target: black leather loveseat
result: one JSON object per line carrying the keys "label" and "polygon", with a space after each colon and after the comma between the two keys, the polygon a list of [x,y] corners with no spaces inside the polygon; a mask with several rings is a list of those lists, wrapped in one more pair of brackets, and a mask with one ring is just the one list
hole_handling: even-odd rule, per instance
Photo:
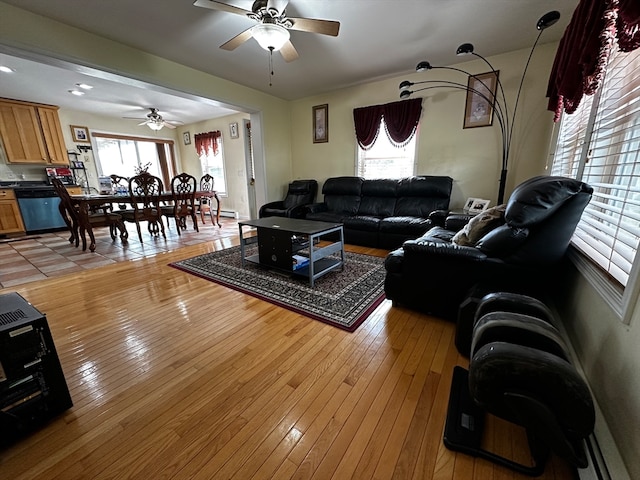
{"label": "black leather loveseat", "polygon": [[368,180],[358,177],[336,177],[327,179],[322,188],[325,202],[314,204],[308,207],[307,219],[331,222],[340,222],[344,224],[345,242],[353,244],[389,249],[398,247],[405,241],[422,235],[434,225],[428,218],[432,211],[448,209],[453,180],[446,176],[415,176],[399,179],[386,179]]}

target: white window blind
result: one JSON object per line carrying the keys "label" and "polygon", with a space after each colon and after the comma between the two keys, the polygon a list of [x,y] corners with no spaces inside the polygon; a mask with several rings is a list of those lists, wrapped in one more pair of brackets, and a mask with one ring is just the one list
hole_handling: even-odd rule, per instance
{"label": "white window blind", "polygon": [[593,103],[593,96],[583,98],[578,108],[572,115],[563,115],[556,148],[551,174],[554,175],[578,178],[579,174],[582,155],[583,155],[587,128]]}
{"label": "white window blind", "polygon": [[585,98],[578,111],[572,115],[564,115],[559,135],[552,173],[579,178],[594,187],[593,199],[586,208],[573,239],[574,245],[608,273],[623,287],[628,283],[636,257],[640,235],[640,50],[630,53],[618,53],[612,59],[607,71],[607,75],[597,98]]}
{"label": "white window blind", "polygon": [[415,166],[415,149],[417,133],[413,135],[410,141],[405,145],[401,147],[395,146],[389,139],[385,132],[384,119],[382,119],[378,136],[372,146],[366,150],[358,147],[358,154],[356,171],[356,175],[368,179],[393,178],[401,178],[414,175]]}

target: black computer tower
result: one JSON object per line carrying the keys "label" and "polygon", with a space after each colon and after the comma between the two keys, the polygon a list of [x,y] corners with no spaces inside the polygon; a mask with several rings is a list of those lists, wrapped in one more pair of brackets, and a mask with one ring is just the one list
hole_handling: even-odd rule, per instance
{"label": "black computer tower", "polygon": [[17,293],[0,295],[0,446],[8,445],[72,406],[72,402],[52,338],[45,315],[39,311]]}

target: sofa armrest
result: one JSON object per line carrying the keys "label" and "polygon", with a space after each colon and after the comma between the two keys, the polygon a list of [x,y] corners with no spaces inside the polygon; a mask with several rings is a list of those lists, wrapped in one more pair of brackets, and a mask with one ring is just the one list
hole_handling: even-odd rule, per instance
{"label": "sofa armrest", "polygon": [[280,209],[284,209],[284,203],[281,199],[280,201],[275,201],[267,203],[261,206],[259,210],[259,218],[262,218],[264,213],[265,209],[270,208]]}
{"label": "sofa armrest", "polygon": [[446,217],[445,224],[445,229],[450,230],[456,232],[460,231],[476,214],[451,214]]}
{"label": "sofa armrest", "polygon": [[297,205],[287,210],[289,218],[297,218],[301,219],[305,218],[305,217],[308,212],[308,205]]}
{"label": "sofa armrest", "polygon": [[446,218],[449,214],[449,210],[444,210],[435,210],[429,213],[428,218],[432,223],[435,226],[445,227]]}
{"label": "sofa armrest", "polygon": [[429,240],[418,239],[404,242],[403,246],[404,256],[423,256],[431,258],[437,258],[454,257],[476,261],[481,261],[486,259],[487,255],[475,247],[461,246],[453,243],[429,241]]}
{"label": "sofa armrest", "polygon": [[328,208],[325,202],[321,203],[317,203],[311,204],[305,206],[306,209],[306,213],[315,213],[324,212],[328,211]]}

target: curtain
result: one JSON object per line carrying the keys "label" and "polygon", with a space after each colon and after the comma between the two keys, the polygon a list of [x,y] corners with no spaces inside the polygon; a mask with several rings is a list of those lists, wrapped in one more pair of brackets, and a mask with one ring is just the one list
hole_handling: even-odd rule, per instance
{"label": "curtain", "polygon": [[547,89],[548,109],[555,112],[554,121],[558,121],[563,110],[569,114],[575,112],[583,96],[594,94],[602,82],[611,53],[616,43],[622,51],[628,52],[640,47],[640,7],[637,0],[581,0],[560,42],[554,62]]}
{"label": "curtain", "polygon": [[415,134],[421,114],[422,106],[420,97],[403,101],[388,103],[389,104],[357,108],[353,110],[355,128],[357,141],[360,147],[365,150],[371,148],[378,136],[381,122],[384,119],[386,133],[390,141],[398,147],[404,146]]}
{"label": "curtain", "polygon": [[371,148],[378,136],[380,123],[382,118],[383,110],[381,105],[357,108],[353,112],[356,136],[358,144],[364,150]]}
{"label": "curtain", "polygon": [[219,148],[219,144],[221,137],[221,131],[212,131],[210,132],[197,134],[194,136],[196,152],[197,152],[198,156],[209,155],[217,155]]}

